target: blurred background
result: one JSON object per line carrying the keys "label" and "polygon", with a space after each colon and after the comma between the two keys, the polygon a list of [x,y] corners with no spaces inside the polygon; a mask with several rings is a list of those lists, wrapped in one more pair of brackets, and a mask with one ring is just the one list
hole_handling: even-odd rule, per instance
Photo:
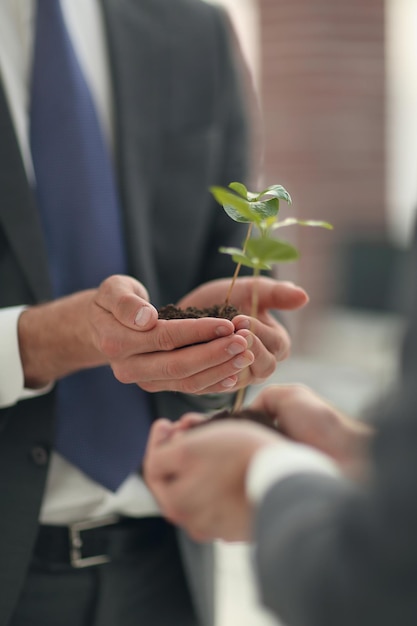
{"label": "blurred background", "polygon": [[[401,342],[407,287],[398,277],[408,262],[406,249],[411,237],[417,200],[417,0],[217,0],[230,14],[259,99],[263,147],[256,191],[274,182],[284,185],[293,197],[293,207],[281,206],[282,215],[331,221],[334,231],[295,227],[280,232],[300,248],[300,261],[279,267],[278,276],[299,283],[309,292],[311,302],[302,312],[289,314],[286,320],[292,335],[293,351],[289,360],[278,367],[272,382],[301,382],[309,385],[350,414],[361,415],[374,399],[390,385],[397,372],[397,349]],[[219,546],[219,626],[257,626],[275,624],[258,606],[249,566],[250,548],[243,546]]]}

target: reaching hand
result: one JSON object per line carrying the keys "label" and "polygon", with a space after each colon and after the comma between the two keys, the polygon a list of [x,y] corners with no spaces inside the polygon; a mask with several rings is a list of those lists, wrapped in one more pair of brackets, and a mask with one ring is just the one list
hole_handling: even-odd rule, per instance
{"label": "reaching hand", "polygon": [[144,461],[144,477],[159,503],[164,514],[175,523],[181,525],[196,539],[207,540],[218,538],[230,541],[250,539],[252,512],[246,491],[246,477],[251,462],[258,450],[273,445],[279,460],[280,452],[296,447],[295,442],[313,446],[333,458],[345,474],[360,479],[366,467],[366,450],[373,431],[366,425],[342,415],[308,388],[299,385],[283,386],[274,385],[264,389],[250,407],[267,412],[273,421],[277,420],[282,434],[247,421],[226,420],[213,422],[201,428],[193,428],[203,417],[194,413],[184,415],[179,422],[173,424],[162,418],[153,425]]}
{"label": "reaching hand", "polygon": [[[166,419],[156,421],[152,429],[144,462],[144,477],[158,502],[165,516],[175,523],[182,526],[197,540],[210,540],[217,537],[229,541],[241,541],[250,539],[251,525],[251,506],[246,496],[245,477],[250,461],[257,450],[268,445],[276,445],[282,438],[266,428],[247,422],[238,423],[228,420],[183,432],[181,424],[173,424]],[[185,419],[189,425],[198,420],[198,414],[187,414]]]}
{"label": "reaching hand", "polygon": [[291,440],[311,446],[328,455],[339,465],[342,472],[354,478],[360,477],[363,473],[367,458],[367,450],[374,431],[369,426],[358,420],[350,418],[338,411],[310,389],[301,385],[271,385],[262,390],[250,407],[254,409],[264,411],[277,421],[279,430]]}

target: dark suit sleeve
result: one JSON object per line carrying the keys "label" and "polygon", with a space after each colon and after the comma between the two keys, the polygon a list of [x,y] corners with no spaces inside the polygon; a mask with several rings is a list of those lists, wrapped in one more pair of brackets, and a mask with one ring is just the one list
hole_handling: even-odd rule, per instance
{"label": "dark suit sleeve", "polygon": [[385,406],[373,452],[374,470],[372,482],[361,489],[325,476],[302,474],[288,478],[277,484],[267,493],[257,513],[255,536],[256,544],[256,567],[263,602],[289,626],[370,626],[415,625],[417,621],[417,415],[417,394],[415,384],[406,386]]}
{"label": "dark suit sleeve", "polygon": [[266,495],[257,513],[255,536],[257,546],[256,565],[263,602],[289,626],[409,626],[417,624],[417,341],[416,237],[409,258],[408,275],[402,279],[405,292],[411,294],[407,303],[408,329],[404,337],[401,364],[401,374],[397,389],[375,408],[374,422],[378,430],[372,451],[372,479],[361,488],[323,476],[304,475],[292,476],[275,485]]}

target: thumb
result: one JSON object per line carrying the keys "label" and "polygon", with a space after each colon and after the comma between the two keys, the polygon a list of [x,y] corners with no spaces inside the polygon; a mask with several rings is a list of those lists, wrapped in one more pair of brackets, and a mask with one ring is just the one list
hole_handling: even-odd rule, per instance
{"label": "thumb", "polygon": [[151,429],[149,438],[148,443],[148,448],[158,447],[169,440],[176,429],[174,424],[169,420],[165,418],[161,418],[155,421]]}
{"label": "thumb", "polygon": [[149,296],[147,291],[143,284],[131,277],[122,275],[113,275],[101,283],[96,295],[96,304],[113,315],[115,319],[125,326],[137,330],[149,330],[154,327],[158,319],[158,313],[154,306],[149,303]]}
{"label": "thumb", "polygon": [[169,442],[175,430],[174,424],[165,418],[161,418],[153,423],[151,430],[143,461],[143,476],[147,484],[151,486],[151,490],[154,491],[155,485],[166,476],[166,471],[163,466],[166,453],[165,444]]}
{"label": "thumb", "polygon": [[309,300],[307,293],[300,287],[289,281],[275,281],[271,283],[272,279],[264,279],[260,284],[259,294],[260,306],[265,303],[268,309],[293,310],[301,308],[307,304]]}
{"label": "thumb", "polygon": [[177,430],[187,430],[202,423],[206,421],[207,418],[203,415],[198,413],[188,413],[183,415],[177,423]]}

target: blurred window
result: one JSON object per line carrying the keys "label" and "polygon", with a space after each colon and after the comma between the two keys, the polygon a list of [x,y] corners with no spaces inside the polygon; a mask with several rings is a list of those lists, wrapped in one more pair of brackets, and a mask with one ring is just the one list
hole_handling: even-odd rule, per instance
{"label": "blurred window", "polygon": [[387,0],[386,5],[387,45],[387,199],[390,234],[397,243],[403,244],[409,241],[417,206],[417,0]]}

